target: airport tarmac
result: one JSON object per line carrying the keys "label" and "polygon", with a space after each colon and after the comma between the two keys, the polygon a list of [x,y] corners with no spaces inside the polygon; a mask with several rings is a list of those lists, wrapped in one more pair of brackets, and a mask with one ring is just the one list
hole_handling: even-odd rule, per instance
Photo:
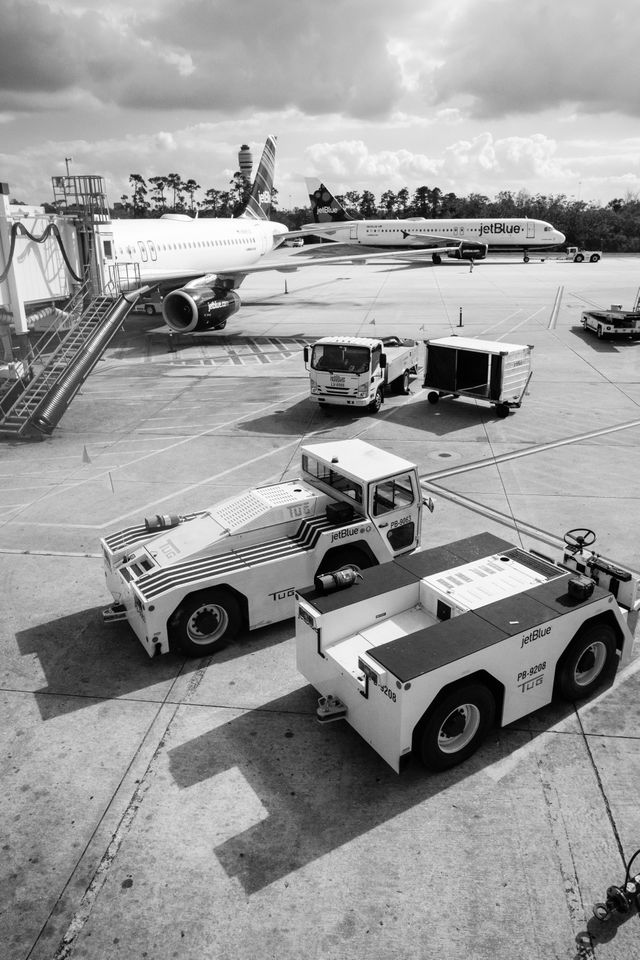
{"label": "airport tarmac", "polygon": [[[633,960],[640,957],[640,918],[635,914],[602,923],[592,918],[591,905],[624,880],[625,862],[640,845],[638,650],[610,687],[580,706],[557,703],[492,734],[472,759],[445,774],[428,774],[416,760],[399,776],[345,723],[316,724],[317,695],[296,670],[293,620],[253,632],[216,656],[189,661],[172,654],[150,660],[126,622],[104,625],[100,613],[112,600],[105,588],[99,538],[152,514],[197,510],[254,485],[296,476],[302,442],[358,436],[415,462],[436,505],[423,526],[423,547],[486,531],[559,558],[563,532],[573,527],[594,528],[600,553],[640,570],[640,342],[599,340],[579,327],[583,308],[634,304],[640,281],[640,257],[606,256],[598,265],[508,258],[420,267],[386,260],[248,277],[241,289],[244,305],[222,333],[172,340],[158,318],[131,317],[50,438],[43,442],[0,445],[1,722],[3,856],[0,871],[0,955],[8,960],[170,960]],[[533,345],[533,377],[521,408],[502,420],[489,407],[461,399],[430,405],[417,377],[408,396],[389,396],[379,414],[321,413],[309,399],[301,348],[319,335],[347,334],[431,338],[454,334]]]}

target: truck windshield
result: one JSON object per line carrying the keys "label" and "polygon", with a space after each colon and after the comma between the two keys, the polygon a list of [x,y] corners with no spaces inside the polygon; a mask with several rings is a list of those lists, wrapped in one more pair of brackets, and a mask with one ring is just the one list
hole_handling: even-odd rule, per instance
{"label": "truck windshield", "polygon": [[320,371],[363,373],[367,372],[370,368],[370,351],[368,347],[333,344],[316,344],[313,348],[311,359],[311,368]]}

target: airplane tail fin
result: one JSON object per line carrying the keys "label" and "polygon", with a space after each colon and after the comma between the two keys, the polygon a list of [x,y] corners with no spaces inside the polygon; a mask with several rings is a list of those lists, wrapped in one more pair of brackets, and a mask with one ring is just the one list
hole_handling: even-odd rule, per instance
{"label": "airplane tail fin", "polygon": [[305,182],[309,197],[314,223],[343,222],[353,219],[346,212],[339,202],[322,182],[314,178],[306,178]]}
{"label": "airplane tail fin", "polygon": [[248,201],[240,216],[246,218],[265,220],[270,220],[275,164],[276,138],[270,135],[266,141]]}

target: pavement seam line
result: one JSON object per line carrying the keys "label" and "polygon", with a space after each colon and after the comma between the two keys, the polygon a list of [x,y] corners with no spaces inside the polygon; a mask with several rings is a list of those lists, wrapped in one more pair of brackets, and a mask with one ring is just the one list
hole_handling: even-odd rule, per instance
{"label": "pavement seam line", "polygon": [[[134,822],[138,811],[151,784],[157,761],[166,745],[172,724],[183,702],[177,701],[148,763],[102,857],[61,940],[52,960],[67,960],[71,955],[77,938],[88,921],[118,853]],[[188,682],[184,700],[188,700],[195,693],[203,678],[210,660],[208,657]],[[151,731],[173,688],[181,676],[185,664],[183,664],[164,700],[160,703],[154,718],[149,725],[145,739]],[[28,955],[33,951],[55,909],[55,904],[48,919],[43,926]],[[81,857],[71,874],[60,895],[64,892],[81,861]],[[135,756],[129,766],[127,772],[132,768]]]}

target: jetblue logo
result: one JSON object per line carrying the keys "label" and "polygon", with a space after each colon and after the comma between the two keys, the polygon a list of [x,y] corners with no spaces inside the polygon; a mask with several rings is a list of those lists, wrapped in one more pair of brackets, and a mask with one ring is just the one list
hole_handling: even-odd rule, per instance
{"label": "jetblue logo", "polygon": [[509,234],[519,234],[523,229],[520,225],[516,224],[494,223],[493,224],[481,225],[480,228],[480,235],[482,236],[488,234],[496,235]]}
{"label": "jetblue logo", "polygon": [[550,634],[551,630],[551,626],[544,628],[537,628],[522,638],[521,644],[521,648],[524,646]]}

